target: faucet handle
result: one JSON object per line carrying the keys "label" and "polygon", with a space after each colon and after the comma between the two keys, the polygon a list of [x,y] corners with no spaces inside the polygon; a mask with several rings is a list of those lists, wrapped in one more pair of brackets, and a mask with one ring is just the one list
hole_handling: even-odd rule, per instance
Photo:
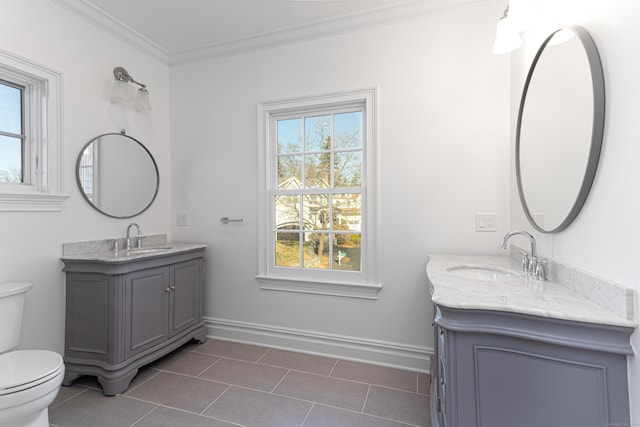
{"label": "faucet handle", "polygon": [[542,259],[538,259],[536,264],[535,273],[535,278],[538,280],[542,281],[546,281],[547,279],[546,270],[546,266],[548,262],[547,260]]}

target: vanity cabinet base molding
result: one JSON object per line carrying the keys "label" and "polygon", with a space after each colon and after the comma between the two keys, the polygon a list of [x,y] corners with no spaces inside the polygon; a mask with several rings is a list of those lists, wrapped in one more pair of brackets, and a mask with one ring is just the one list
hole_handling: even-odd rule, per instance
{"label": "vanity cabinet base molding", "polygon": [[508,312],[456,309],[435,305],[434,353],[431,393],[431,414],[433,427],[538,427],[542,426],[583,427],[598,427],[630,424],[627,366],[627,355],[633,354],[629,339],[634,328],[567,321]]}
{"label": "vanity cabinet base molding", "polygon": [[66,275],[65,377],[62,385],[69,385],[81,375],[95,375],[102,386],[105,395],[116,395],[126,390],[139,368],[167,354],[193,339],[204,343],[206,336],[206,329],[203,321],[204,249],[158,257],[143,258],[124,263],[98,263],[64,259]]}

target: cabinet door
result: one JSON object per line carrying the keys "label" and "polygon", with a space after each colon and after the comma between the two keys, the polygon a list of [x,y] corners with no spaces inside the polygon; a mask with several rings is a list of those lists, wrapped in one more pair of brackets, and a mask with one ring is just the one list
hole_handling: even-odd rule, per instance
{"label": "cabinet door", "polygon": [[201,269],[202,261],[198,259],[176,264],[171,266],[171,301],[169,322],[170,328],[170,337],[200,322],[201,316]]}
{"label": "cabinet door", "polygon": [[161,343],[168,339],[168,328],[170,283],[169,267],[160,267],[133,272],[126,275],[125,292],[125,359]]}

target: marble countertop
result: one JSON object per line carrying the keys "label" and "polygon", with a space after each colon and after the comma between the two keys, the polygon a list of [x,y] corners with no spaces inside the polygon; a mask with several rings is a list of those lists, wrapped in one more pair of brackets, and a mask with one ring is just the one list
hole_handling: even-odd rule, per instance
{"label": "marble countertop", "polygon": [[[595,302],[556,282],[550,281],[538,281],[529,276],[521,274],[520,266],[512,257],[504,256],[431,255],[426,266],[427,280],[433,303],[447,307],[461,309],[475,309],[513,312],[551,318],[575,321],[631,327],[637,327],[635,322],[601,306]],[[481,274],[475,278],[467,271],[456,270],[448,271],[451,267],[478,266],[504,271],[510,273],[498,275],[490,279]]]}
{"label": "marble countertop", "polygon": [[164,244],[149,246],[144,246],[138,250],[134,248],[131,252],[121,248],[117,253],[112,249],[103,249],[95,251],[83,252],[64,255],[60,258],[63,260],[88,261],[92,261],[110,263],[115,263],[128,262],[134,260],[170,255],[178,253],[203,249],[207,248],[207,244],[187,243],[162,243]]}

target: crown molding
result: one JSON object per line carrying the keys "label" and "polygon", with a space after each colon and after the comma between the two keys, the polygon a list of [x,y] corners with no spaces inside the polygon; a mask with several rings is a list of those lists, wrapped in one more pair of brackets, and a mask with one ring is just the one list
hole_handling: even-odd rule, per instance
{"label": "crown molding", "polygon": [[74,13],[118,39],[130,45],[151,57],[159,60],[164,63],[169,63],[169,55],[168,51],[144,36],[118,19],[98,8],[86,0],[52,0],[53,2]]}
{"label": "crown molding", "polygon": [[235,55],[268,48],[317,39],[415,19],[428,15],[436,14],[448,10],[496,2],[493,0],[411,0],[406,2],[382,8],[373,9],[360,13],[289,27],[274,31],[256,34],[247,37],[229,40],[194,49],[177,52],[170,54],[170,65],[182,65],[222,57]]}
{"label": "crown molding", "polygon": [[64,8],[73,12],[110,34],[148,55],[171,65],[180,65],[203,61],[210,59],[228,56],[346,33],[414,19],[448,10],[495,2],[497,0],[411,0],[391,6],[373,9],[360,13],[351,14],[340,17],[289,27],[274,31],[254,34],[247,37],[227,40],[221,42],[183,51],[169,52],[122,22],[85,0],[51,0]]}

